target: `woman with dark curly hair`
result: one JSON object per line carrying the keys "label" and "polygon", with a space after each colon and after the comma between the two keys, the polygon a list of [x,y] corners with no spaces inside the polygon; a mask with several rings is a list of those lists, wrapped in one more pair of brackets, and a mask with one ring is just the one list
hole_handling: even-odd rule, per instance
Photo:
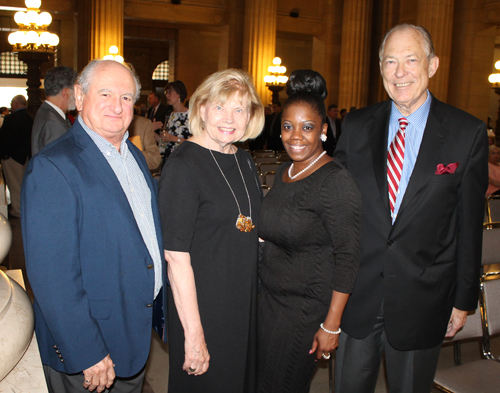
{"label": "woman with dark curly hair", "polygon": [[319,73],[311,70],[299,70],[292,73],[287,84],[288,98],[283,108],[281,138],[284,146],[292,161],[278,167],[273,187],[264,200],[261,208],[259,235],[265,242],[260,275],[262,286],[259,308],[259,358],[258,389],[259,393],[270,392],[304,393],[309,391],[312,376],[318,360],[322,357],[328,359],[331,353],[338,345],[341,317],[356,277],[358,265],[361,195],[349,172],[325,153],[321,142],[326,140],[327,127],[324,100],[327,94],[325,81]]}

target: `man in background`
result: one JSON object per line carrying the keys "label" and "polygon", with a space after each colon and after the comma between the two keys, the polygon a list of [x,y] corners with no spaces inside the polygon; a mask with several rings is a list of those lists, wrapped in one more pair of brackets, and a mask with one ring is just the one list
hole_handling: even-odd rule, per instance
{"label": "man in background", "polygon": [[148,98],[149,108],[147,113],[147,117],[153,122],[153,128],[156,130],[162,127],[165,123],[169,111],[168,107],[161,102],[161,98],[160,94],[156,92],[152,92]]}
{"label": "man in background", "polygon": [[0,128],[2,127],[4,120],[5,116],[9,114],[9,111],[7,107],[0,107]]}
{"label": "man in background", "polygon": [[323,144],[323,149],[326,150],[328,155],[332,156],[336,146],[341,133],[341,123],[338,117],[339,112],[338,105],[334,104],[328,105],[327,116],[327,121],[328,127],[326,136],[327,140]]}
{"label": "man in background", "polygon": [[282,106],[280,101],[273,101],[271,107],[272,111],[271,115],[266,116],[265,124],[266,130],[266,149],[277,151],[285,150],[284,149],[281,139],[281,127],[282,111],[281,113]]}
{"label": "man in background", "polygon": [[35,117],[32,132],[32,155],[36,154],[46,145],[61,136],[70,128],[71,124],[67,118],[66,113],[75,109],[75,102],[73,89],[77,76],[77,72],[67,66],[58,66],[50,69],[46,72],[44,80],[44,86],[46,98],[45,102],[41,105]]}
{"label": "man in background", "polygon": [[142,151],[149,169],[153,170],[159,167],[161,160],[161,155],[156,141],[152,123],[150,120],[135,114],[128,129],[129,135],[129,139]]}
{"label": "man in background", "polygon": [[12,99],[11,106],[11,113],[5,117],[3,125],[0,129],[0,157],[5,181],[9,189],[11,202],[9,211],[9,215],[16,217],[20,217],[20,204],[21,186],[24,174],[31,152],[31,132],[33,124],[33,119],[29,114],[27,110],[27,102],[25,97],[21,95],[17,95]]}

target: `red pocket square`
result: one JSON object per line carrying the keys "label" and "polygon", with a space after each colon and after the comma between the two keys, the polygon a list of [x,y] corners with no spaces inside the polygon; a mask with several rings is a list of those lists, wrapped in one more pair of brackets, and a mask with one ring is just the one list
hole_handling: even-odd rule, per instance
{"label": "red pocket square", "polygon": [[453,174],[457,168],[459,164],[458,162],[454,163],[450,163],[449,165],[445,166],[442,164],[438,164],[436,170],[435,174],[437,175],[448,174]]}

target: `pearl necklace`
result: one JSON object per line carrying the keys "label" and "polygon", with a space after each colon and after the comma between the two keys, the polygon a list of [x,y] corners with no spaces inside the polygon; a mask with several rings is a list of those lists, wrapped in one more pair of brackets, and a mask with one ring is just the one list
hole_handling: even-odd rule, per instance
{"label": "pearl necklace", "polygon": [[252,216],[252,209],[250,197],[248,191],[238,160],[236,156],[236,151],[233,145],[232,147],[233,155],[236,161],[240,175],[242,179],[247,196],[249,205],[249,216],[244,216],[241,211],[238,201],[234,192],[229,182],[224,174],[213,153],[211,149],[209,149],[210,153],[212,156],[223,177],[227,184],[236,202],[239,213],[238,217],[236,221],[236,228],[243,232],[251,232],[251,230],[255,228],[255,226],[252,221],[251,214]]}
{"label": "pearl necklace", "polygon": [[291,171],[294,165],[293,162],[290,166],[288,171],[288,175],[291,180],[293,180],[309,169],[325,154],[326,154],[326,151],[323,151],[314,161],[305,168],[292,177],[291,172]]}

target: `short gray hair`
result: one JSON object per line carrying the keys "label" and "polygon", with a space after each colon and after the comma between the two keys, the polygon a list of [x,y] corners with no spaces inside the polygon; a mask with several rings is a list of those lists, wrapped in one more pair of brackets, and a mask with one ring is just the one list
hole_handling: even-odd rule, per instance
{"label": "short gray hair", "polygon": [[105,64],[110,64],[110,62],[114,62],[121,65],[129,71],[133,78],[136,87],[135,98],[134,96],[136,102],[140,96],[141,86],[139,79],[132,65],[128,63],[119,63],[112,60],[94,59],[88,63],[88,65],[84,68],[79,77],[77,82],[81,87],[83,93],[87,94],[94,75],[96,70],[101,66]]}
{"label": "short gray hair", "polygon": [[422,38],[422,43],[427,56],[427,60],[429,61],[436,56],[434,50],[433,42],[432,41],[431,36],[427,29],[422,26],[417,26],[410,24],[399,24],[390,29],[386,34],[381,44],[379,51],[379,60],[382,61],[384,51],[386,42],[388,38],[393,32],[398,31],[410,29],[417,30],[415,31],[419,32]]}

